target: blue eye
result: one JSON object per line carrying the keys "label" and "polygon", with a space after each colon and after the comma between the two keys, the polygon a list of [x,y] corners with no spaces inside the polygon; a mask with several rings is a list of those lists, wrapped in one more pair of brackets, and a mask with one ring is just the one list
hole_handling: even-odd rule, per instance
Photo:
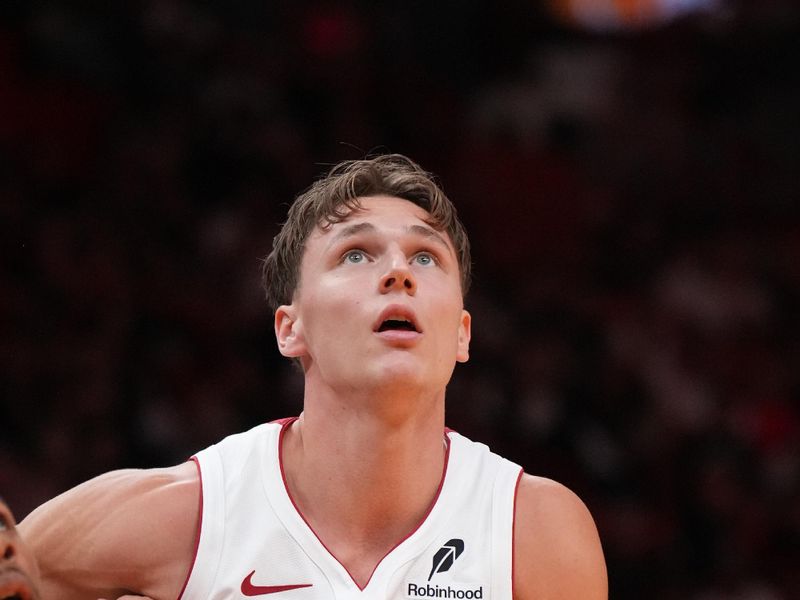
{"label": "blue eye", "polygon": [[362,262],[367,258],[364,252],[360,250],[351,250],[346,253],[343,258],[344,262],[347,262],[353,264],[357,264]]}
{"label": "blue eye", "polygon": [[414,259],[419,265],[426,266],[432,265],[436,263],[435,258],[431,254],[426,252],[422,252],[414,256]]}

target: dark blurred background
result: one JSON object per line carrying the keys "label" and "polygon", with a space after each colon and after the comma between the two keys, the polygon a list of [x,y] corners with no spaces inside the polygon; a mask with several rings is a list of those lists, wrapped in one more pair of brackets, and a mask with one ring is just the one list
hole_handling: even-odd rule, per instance
{"label": "dark blurred background", "polygon": [[603,539],[614,599],[774,600],[800,598],[800,303],[800,6],[795,0],[711,1],[283,1],[140,0],[124,2],[0,2],[0,491],[20,516],[65,489],[108,469],[174,464],[228,434],[301,410],[302,381],[275,349],[271,316],[259,286],[260,264],[291,200],[331,164],[377,151],[404,152],[437,174],[472,234],[476,279],[466,303],[475,317],[471,364],[458,368],[449,392],[448,424],[540,474],[560,480],[579,492],[595,515]]}

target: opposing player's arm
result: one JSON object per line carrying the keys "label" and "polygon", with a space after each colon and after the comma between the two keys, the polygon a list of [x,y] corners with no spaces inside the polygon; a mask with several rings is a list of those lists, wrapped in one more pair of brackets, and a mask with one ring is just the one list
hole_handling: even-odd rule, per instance
{"label": "opposing player's arm", "polygon": [[157,600],[176,600],[192,562],[199,514],[200,482],[195,463],[189,462],[175,467],[164,469],[116,471],[102,475],[54,498],[33,511],[19,526],[22,536],[32,548],[39,562],[42,577],[43,597],[70,600],[106,598],[116,599],[127,594],[144,595]]}
{"label": "opposing player's arm", "polygon": [[566,487],[551,480],[527,475],[522,477],[517,495],[514,534],[514,600],[608,600],[608,586],[605,562],[597,530],[589,511],[580,499]]}

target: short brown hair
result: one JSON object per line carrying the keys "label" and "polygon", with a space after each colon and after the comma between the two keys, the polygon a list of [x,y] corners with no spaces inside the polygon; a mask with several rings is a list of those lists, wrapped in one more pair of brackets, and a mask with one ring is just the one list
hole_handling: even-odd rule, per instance
{"label": "short brown hair", "polygon": [[448,234],[455,249],[459,265],[462,293],[466,295],[471,281],[471,265],[469,240],[455,208],[431,175],[410,159],[400,154],[388,154],[362,160],[347,161],[337,165],[296,199],[289,210],[287,219],[273,241],[273,248],[263,263],[262,279],[269,305],[274,310],[279,306],[291,303],[299,281],[300,267],[307,238],[316,226],[325,228],[342,221],[360,207],[359,198],[382,195],[392,196],[410,201],[427,211],[430,217],[427,223],[437,230]]}

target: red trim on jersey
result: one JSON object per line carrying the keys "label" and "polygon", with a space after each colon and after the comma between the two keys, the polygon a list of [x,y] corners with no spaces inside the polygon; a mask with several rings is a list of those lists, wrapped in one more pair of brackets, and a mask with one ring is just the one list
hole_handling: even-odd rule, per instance
{"label": "red trim on jersey", "polygon": [[196,563],[199,550],[200,536],[202,528],[203,514],[203,491],[202,472],[197,458],[194,455],[190,460],[194,462],[197,469],[200,483],[199,506],[199,513],[197,523],[196,537],[194,547],[194,551],[190,567],[178,597],[177,600],[181,600],[185,591]]}
{"label": "red trim on jersey", "polygon": [[512,560],[511,558],[512,597],[514,597],[515,567],[516,562],[515,557],[516,512],[517,508],[517,502],[519,487],[524,472],[521,468],[515,485],[513,506],[512,527]]}
{"label": "red trim on jersey", "polygon": [[352,574],[336,555],[331,551],[306,519],[290,493],[283,466],[283,437],[288,428],[299,417],[292,417],[273,421],[282,425],[278,442],[278,456],[281,475],[286,493],[299,516],[327,552],[343,567],[359,590],[363,591],[369,584],[374,573],[382,562],[388,556],[400,545],[417,531],[427,519],[437,502],[443,487],[447,471],[451,444],[448,436],[445,434],[446,450],[442,476],[433,501],[419,523],[405,536],[401,539],[378,561],[363,587],[357,583]]}

